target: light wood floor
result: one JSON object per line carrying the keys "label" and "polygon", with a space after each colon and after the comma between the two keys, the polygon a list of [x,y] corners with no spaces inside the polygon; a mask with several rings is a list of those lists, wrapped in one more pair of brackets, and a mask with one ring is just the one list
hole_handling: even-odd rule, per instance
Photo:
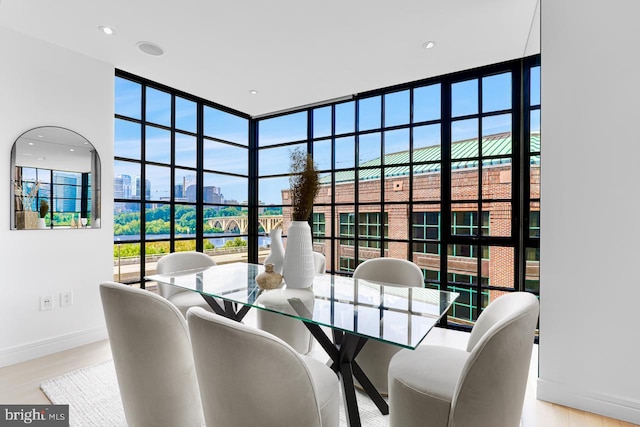
{"label": "light wood floor", "polygon": [[[95,343],[6,367],[0,369],[0,404],[46,404],[50,403],[40,389],[39,384],[44,380],[56,377],[76,369],[93,365],[111,358],[110,348],[107,340]],[[528,382],[521,427],[631,427],[636,425],[625,422],[590,413],[540,401],[535,398],[537,369],[537,347],[535,345],[532,360],[532,367]],[[449,344],[458,345],[462,342],[455,336]],[[439,338],[432,332],[434,339]],[[450,337],[443,340],[449,341]]]}

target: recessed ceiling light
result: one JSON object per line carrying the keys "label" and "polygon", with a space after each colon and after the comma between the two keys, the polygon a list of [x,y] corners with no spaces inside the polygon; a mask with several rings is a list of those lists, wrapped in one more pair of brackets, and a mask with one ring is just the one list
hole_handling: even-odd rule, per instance
{"label": "recessed ceiling light", "polygon": [[28,145],[32,146],[35,144],[32,142],[28,142]]}
{"label": "recessed ceiling light", "polygon": [[163,55],[164,52],[162,48],[158,45],[156,43],[144,41],[139,41],[136,45],[139,50],[146,54],[153,56],[159,56]]}
{"label": "recessed ceiling light", "polygon": [[423,43],[422,47],[425,49],[433,49],[431,48],[435,47],[436,43],[435,41],[428,41],[424,43]]}
{"label": "recessed ceiling light", "polygon": [[116,32],[110,27],[106,26],[100,26],[98,27],[100,31],[107,35],[112,35]]}
{"label": "recessed ceiling light", "polygon": [[37,137],[39,138],[43,138],[43,135],[38,134]]}
{"label": "recessed ceiling light", "polygon": [[45,157],[38,157],[35,159],[40,160],[44,160],[47,158]]}
{"label": "recessed ceiling light", "polygon": [[76,150],[74,148],[70,148],[70,149],[68,150],[72,152]]}
{"label": "recessed ceiling light", "polygon": [[253,95],[258,94],[258,91],[256,90],[249,90],[249,93]]}

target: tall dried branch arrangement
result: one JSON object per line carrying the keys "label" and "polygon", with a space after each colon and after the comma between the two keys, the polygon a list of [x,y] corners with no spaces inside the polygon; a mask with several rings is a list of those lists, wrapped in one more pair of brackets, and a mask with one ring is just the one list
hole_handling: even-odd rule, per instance
{"label": "tall dried branch arrangement", "polygon": [[307,221],[311,215],[315,198],[319,190],[319,176],[315,165],[311,157],[306,152],[299,148],[290,152],[290,170],[291,174],[289,179],[290,185],[290,195],[292,207],[292,219],[295,221]]}
{"label": "tall dried branch arrangement", "polygon": [[16,210],[33,211],[33,202],[37,195],[41,182],[37,180],[27,192],[23,187],[23,183],[20,181],[14,181],[14,193],[16,197]]}

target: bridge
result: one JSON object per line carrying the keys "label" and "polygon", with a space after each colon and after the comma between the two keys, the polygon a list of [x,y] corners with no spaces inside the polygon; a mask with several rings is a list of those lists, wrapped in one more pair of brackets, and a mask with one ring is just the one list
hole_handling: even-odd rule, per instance
{"label": "bridge", "polygon": [[[219,217],[205,218],[205,220],[210,227],[222,229],[225,233],[236,232],[240,231],[240,234],[248,234],[248,216],[228,216],[226,217]],[[282,215],[260,215],[258,222],[260,227],[268,234],[274,228],[282,227],[283,219]]]}

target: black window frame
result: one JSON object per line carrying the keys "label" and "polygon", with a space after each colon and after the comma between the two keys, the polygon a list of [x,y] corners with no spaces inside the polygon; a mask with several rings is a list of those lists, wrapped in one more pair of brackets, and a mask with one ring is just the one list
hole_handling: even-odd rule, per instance
{"label": "black window frame", "polygon": [[[490,290],[505,291],[530,291],[538,296],[537,290],[526,289],[526,273],[527,249],[539,250],[540,244],[539,237],[529,235],[529,226],[531,203],[539,203],[539,198],[532,199],[529,190],[530,170],[529,166],[540,152],[531,150],[530,137],[530,112],[540,110],[540,104],[530,105],[530,69],[540,66],[540,55],[533,56],[355,94],[346,100],[292,109],[256,118],[117,69],[116,76],[124,78],[171,93],[173,101],[177,96],[197,102],[200,121],[197,132],[199,160],[195,170],[202,186],[202,140],[211,139],[203,134],[201,115],[205,105],[248,119],[248,206],[249,225],[248,232],[248,262],[258,262],[258,211],[261,207],[258,200],[259,178],[284,178],[289,174],[259,175],[258,162],[261,150],[305,144],[308,152],[313,155],[314,143],[323,142],[331,144],[331,167],[320,171],[330,176],[331,202],[317,205],[330,213],[332,227],[327,227],[326,235],[314,242],[329,241],[328,259],[332,260],[330,273],[344,274],[339,261],[346,256],[340,253],[338,247],[344,240],[335,225],[339,213],[348,208],[355,213],[375,211],[386,214],[387,210],[395,205],[407,206],[408,213],[406,238],[381,237],[382,244],[370,249],[379,250],[379,256],[384,256],[390,242],[407,243],[407,259],[413,260],[415,243],[424,243],[424,239],[414,239],[413,211],[419,212],[423,205],[432,205],[442,212],[438,241],[440,258],[440,285],[444,288],[452,286],[445,279],[449,274],[447,249],[451,245],[468,245],[476,248],[476,253],[484,253],[484,248],[499,247],[512,248],[514,255],[513,287],[497,287],[477,280],[473,283],[455,285],[474,289],[478,296]],[[511,204],[511,234],[507,236],[493,236],[488,233],[458,235],[451,233],[451,214],[460,200],[451,200],[452,164],[462,159],[452,159],[451,146],[452,122],[477,117],[479,141],[478,155],[464,160],[477,162],[478,174],[481,178],[485,160],[503,160],[511,163],[511,198],[494,200]],[[399,201],[388,201],[386,195],[385,182],[388,170],[398,165],[359,165],[359,140],[361,136],[380,133],[381,160],[385,158],[385,133],[407,129],[409,137],[408,173],[409,199]],[[451,88],[454,83],[500,74],[511,73],[512,89],[511,109],[486,112],[482,112],[482,86],[479,82],[478,113],[459,117],[451,117]],[[306,113],[307,127],[306,138],[293,141],[284,140],[263,147],[259,145],[259,123],[263,120],[299,113]],[[482,154],[482,118],[510,113],[512,149],[511,154],[495,158]],[[420,162],[414,160],[413,128],[432,125],[440,125],[441,154],[440,159]],[[441,174],[440,200],[413,200],[414,166],[419,164],[439,169]],[[414,94],[417,89],[439,84],[441,104],[439,117],[419,122],[413,120]],[[403,91],[409,91],[409,122],[385,126],[385,97]],[[369,100],[375,97],[381,98],[379,127],[359,131],[359,100]],[[379,170],[380,200],[375,202],[359,201],[359,175]],[[353,172],[354,200],[348,203],[335,203],[336,176],[344,171]],[[336,141],[353,137],[354,151],[354,163],[352,167],[342,167],[336,160]],[[331,132],[314,137],[313,113],[321,109],[329,109],[331,122]],[[343,132],[337,132],[336,110],[352,110],[354,127]],[[370,239],[359,236],[359,215],[354,215],[354,235],[348,242],[357,248]],[[477,215],[483,215],[483,183],[480,177],[478,187],[478,198],[470,201],[477,205]],[[144,204],[141,202],[141,256],[144,257]],[[203,201],[199,199],[195,204],[200,225],[203,217]],[[202,251],[203,236],[201,228],[196,238],[197,250]],[[361,262],[359,250],[354,250],[353,265]],[[144,122],[145,109],[143,89],[141,118],[138,122]],[[144,262],[141,262],[140,283],[144,287]],[[478,271],[482,271],[483,257],[476,257]],[[478,303],[473,317],[477,318],[483,307]],[[170,244],[174,251],[174,235],[172,229]],[[116,119],[137,120],[117,115]],[[144,126],[142,126],[142,142],[144,145]],[[131,202],[131,200],[114,200],[118,202]],[[144,186],[144,168],[141,173]],[[313,217],[308,220],[313,227]],[[221,141],[234,145],[232,141]]]}
{"label": "black window frame", "polygon": [[[138,207],[140,230],[139,238],[121,240],[114,236],[114,244],[118,253],[121,244],[138,244],[140,249],[140,269],[138,278],[122,282],[132,284],[139,284],[143,290],[146,286],[146,244],[168,244],[169,253],[175,251],[177,242],[195,240],[195,250],[202,253],[205,249],[204,212],[206,207],[226,207],[225,203],[204,203],[204,173],[211,173],[247,179],[249,200],[246,206],[249,212],[248,221],[255,223],[255,227],[248,227],[247,233],[238,235],[248,239],[248,262],[257,262],[257,249],[253,254],[249,248],[257,246],[257,212],[249,207],[258,205],[251,198],[251,177],[223,171],[205,169],[203,157],[205,140],[219,142],[233,146],[247,149],[247,170],[251,169],[254,146],[253,130],[251,117],[247,114],[184,92],[116,68],[115,78],[120,78],[140,85],[141,95],[140,119],[115,113],[114,119],[138,124],[140,128],[140,159],[114,156],[114,162],[125,162],[139,165],[140,169],[139,189],[140,199],[126,198],[114,198],[114,206],[120,203]],[[204,110],[207,106],[211,108],[246,119],[248,140],[246,145],[209,136],[204,134]],[[147,121],[146,116],[147,109],[146,98],[147,88],[167,93],[171,100],[171,116],[170,125]],[[169,162],[147,161],[146,156],[146,133],[148,128],[169,131],[171,148]],[[158,204],[169,205],[170,229],[169,238],[155,238],[146,234],[147,208]],[[152,194],[147,189],[146,165],[170,168],[170,193],[169,200],[154,199]],[[175,186],[175,170],[192,171],[196,177],[196,202],[176,201]],[[194,207],[196,212],[196,229],[193,237],[177,237],[175,231],[175,213],[176,205]],[[196,138],[196,166],[177,165],[175,152],[176,134],[190,136]],[[196,103],[196,128],[194,132],[177,127],[175,114],[176,102],[178,98]]]}

